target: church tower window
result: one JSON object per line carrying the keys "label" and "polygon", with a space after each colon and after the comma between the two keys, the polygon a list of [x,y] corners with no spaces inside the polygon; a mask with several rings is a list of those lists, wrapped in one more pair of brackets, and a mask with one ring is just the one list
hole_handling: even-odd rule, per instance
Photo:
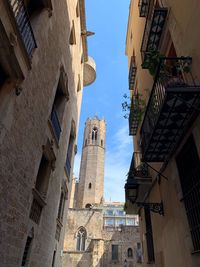
{"label": "church tower window", "polygon": [[85,249],[86,233],[86,232],[85,228],[81,227],[78,231],[77,236],[77,251],[84,251]]}
{"label": "church tower window", "polygon": [[92,131],[92,142],[96,141],[97,139],[98,130],[95,126]]}
{"label": "church tower window", "polygon": [[90,183],[89,182],[88,188],[91,189],[92,188],[92,184]]}

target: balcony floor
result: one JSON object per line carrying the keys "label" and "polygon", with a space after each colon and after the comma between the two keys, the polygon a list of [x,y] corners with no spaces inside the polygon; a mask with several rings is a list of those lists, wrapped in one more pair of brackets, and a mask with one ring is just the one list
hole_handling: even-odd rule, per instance
{"label": "balcony floor", "polygon": [[166,89],[166,93],[162,108],[158,117],[157,122],[152,133],[146,133],[146,136],[149,140],[145,148],[143,155],[143,160],[147,162],[162,162],[168,159],[183,135],[185,131],[196,117],[199,113],[198,109],[200,106],[200,87],[184,87],[180,88],[170,88]]}

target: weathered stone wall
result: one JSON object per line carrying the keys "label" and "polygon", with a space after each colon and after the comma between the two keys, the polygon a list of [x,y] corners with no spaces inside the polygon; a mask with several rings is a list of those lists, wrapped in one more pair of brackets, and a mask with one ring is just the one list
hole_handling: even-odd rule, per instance
{"label": "weathered stone wall", "polygon": [[[137,260],[138,260],[137,255],[138,251],[137,250],[137,243],[141,243],[140,238],[139,227],[137,226],[121,226],[121,228],[119,228],[113,231],[109,231],[109,228],[105,228],[103,231],[104,248],[103,263],[102,267],[118,267],[125,266],[125,261],[127,261],[127,267],[142,267],[141,263],[138,263]],[[112,245],[118,245],[118,260],[112,260]],[[128,257],[128,248],[131,248],[133,252],[133,257]]]}
{"label": "weathered stone wall", "polygon": [[[61,187],[64,182],[70,192],[70,184],[67,180],[64,169],[72,119],[74,120],[77,130],[82,94],[82,90],[77,92],[79,74],[82,88],[83,72],[83,66],[81,62],[82,53],[80,27],[80,17],[76,17],[76,6],[77,2],[61,0],[52,2],[53,7],[51,17],[47,10],[43,10],[31,19],[33,30],[37,45],[33,55],[30,69],[20,49],[20,44],[17,39],[13,46],[25,79],[20,83],[21,93],[17,96],[12,82],[7,82],[0,89],[0,191],[1,199],[0,203],[1,221],[0,227],[1,243],[0,255],[2,267],[21,266],[22,258],[28,233],[32,229],[34,233],[29,260],[29,267],[51,267],[54,249],[56,252],[56,261],[55,266],[60,266],[64,227],[61,231],[60,242],[55,240],[56,224]],[[52,149],[56,158],[55,169],[51,172],[45,206],[42,211],[39,226],[29,219],[30,209],[33,197],[32,192],[36,178],[44,146],[48,139],[53,143]],[[61,126],[62,130],[58,146],[48,122],[51,112],[60,73],[61,65],[67,75],[68,83],[69,99],[65,104],[65,110]],[[8,35],[16,33],[8,12],[6,1],[0,1],[0,17]],[[69,45],[69,40],[72,23],[74,19],[76,35],[76,45]],[[69,204],[66,200],[65,207]],[[65,219],[62,224],[65,225]]]}
{"label": "weathered stone wall", "polygon": [[[141,267],[141,263],[137,263],[137,243],[141,243],[140,242],[139,226],[123,226],[114,230],[110,230],[109,228],[103,228],[103,214],[102,209],[69,209],[68,213],[67,222],[64,245],[63,258],[63,267],[73,266],[74,267],[119,267],[124,266],[125,260],[127,261],[127,267]],[[84,227],[87,232],[86,246],[85,251],[77,251],[76,247],[77,239],[76,235],[78,230],[80,227]],[[112,260],[112,245],[118,245],[118,260]],[[133,257],[128,257],[127,252],[130,247],[133,252]]]}

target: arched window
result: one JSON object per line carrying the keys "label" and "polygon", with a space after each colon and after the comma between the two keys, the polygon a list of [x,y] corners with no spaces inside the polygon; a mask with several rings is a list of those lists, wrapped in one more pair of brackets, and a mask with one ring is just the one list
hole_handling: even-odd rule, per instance
{"label": "arched window", "polygon": [[101,146],[103,146],[103,140],[101,140]]}
{"label": "arched window", "polygon": [[77,233],[77,251],[84,251],[85,249],[86,233],[86,231],[84,227],[83,227],[79,228],[79,229]]}
{"label": "arched window", "polygon": [[97,140],[97,136],[98,130],[95,126],[92,131],[92,141],[96,141]]}
{"label": "arched window", "polygon": [[133,252],[132,248],[128,248],[127,254],[129,255],[126,255],[130,258],[134,257],[133,256]]}
{"label": "arched window", "polygon": [[87,144],[87,139],[85,139],[85,147]]}
{"label": "arched window", "polygon": [[88,188],[91,189],[92,188],[92,184],[90,183],[89,182]]}

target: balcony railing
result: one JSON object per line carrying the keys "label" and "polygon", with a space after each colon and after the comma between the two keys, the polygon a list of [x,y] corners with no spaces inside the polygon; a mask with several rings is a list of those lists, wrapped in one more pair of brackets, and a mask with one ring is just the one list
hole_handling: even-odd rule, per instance
{"label": "balcony railing", "polygon": [[54,106],[51,114],[51,122],[55,135],[57,142],[59,141],[60,136],[61,132],[61,128],[59,120],[56,109],[55,108]]}
{"label": "balcony railing", "polygon": [[134,89],[136,74],[137,69],[136,66],[135,61],[135,57],[133,56],[132,55],[131,60],[129,72],[129,90],[133,90]]}
{"label": "balcony railing", "polygon": [[187,57],[181,57],[177,58],[161,58],[157,71],[148,104],[141,129],[141,139],[142,159],[147,162],[161,162],[167,160],[173,152],[185,131],[199,113],[200,97],[200,85],[195,84],[195,82],[191,73],[191,58]]}
{"label": "balcony railing", "polygon": [[142,113],[142,109],[140,105],[139,99],[139,95],[133,95],[131,103],[131,105],[129,117],[129,135],[136,135],[141,119]]}
{"label": "balcony railing", "polygon": [[28,13],[25,5],[23,0],[8,0],[8,1],[10,8],[11,11],[14,17],[17,27],[27,53],[29,57],[29,59],[31,59],[33,52],[33,50],[37,47],[36,43],[32,29],[30,22]]}
{"label": "balcony railing", "polygon": [[132,173],[134,177],[134,179],[142,181],[140,180],[145,179],[151,179],[149,172],[149,168],[147,164],[147,163],[141,161],[142,159],[142,154],[139,152],[134,152],[133,155],[133,157],[131,165]]}
{"label": "balcony railing", "polygon": [[139,10],[139,16],[142,17],[147,17],[149,8],[150,0],[139,0],[138,4]]}
{"label": "balcony railing", "polygon": [[148,52],[153,51],[157,51],[159,47],[161,37],[165,23],[167,15],[168,9],[166,8],[154,8],[150,18],[147,18],[145,26],[144,32],[141,49],[143,68],[149,68],[145,64],[147,60],[148,54]]}
{"label": "balcony railing", "polygon": [[69,155],[67,153],[65,165],[65,170],[68,177],[69,179],[70,177],[71,167],[71,163]]}

